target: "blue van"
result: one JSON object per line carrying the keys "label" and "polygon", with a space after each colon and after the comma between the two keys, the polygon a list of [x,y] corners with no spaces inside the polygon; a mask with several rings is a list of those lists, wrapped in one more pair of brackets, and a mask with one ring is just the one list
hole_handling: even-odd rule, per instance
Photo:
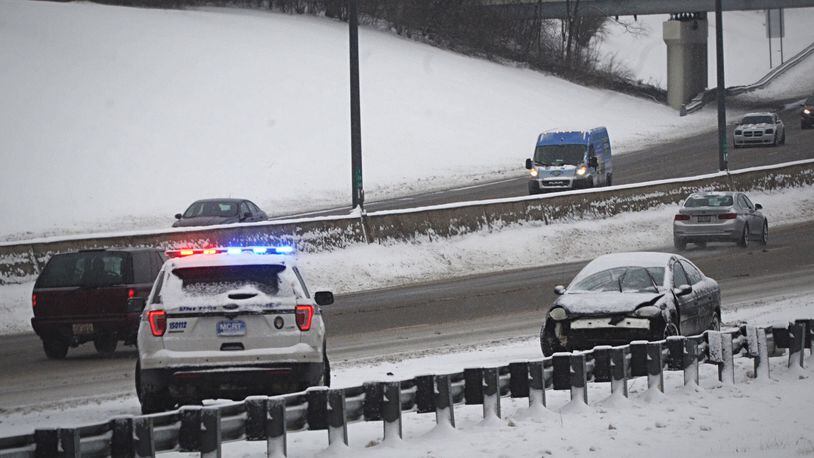
{"label": "blue van", "polygon": [[533,159],[527,159],[525,165],[530,173],[528,184],[530,194],[537,194],[550,191],[559,191],[612,185],[613,170],[611,147],[606,127],[598,127],[587,131],[560,131],[544,132],[538,136]]}

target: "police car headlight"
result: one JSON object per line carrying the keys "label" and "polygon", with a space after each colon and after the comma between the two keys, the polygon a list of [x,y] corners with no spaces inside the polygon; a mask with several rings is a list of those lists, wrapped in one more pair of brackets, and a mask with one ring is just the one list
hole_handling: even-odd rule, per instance
{"label": "police car headlight", "polygon": [[561,321],[567,319],[567,315],[566,311],[562,308],[561,307],[557,307],[552,309],[549,313],[549,317],[553,320],[557,321]]}
{"label": "police car headlight", "polygon": [[532,167],[529,172],[531,177],[537,177],[539,174],[538,170],[536,167]]}
{"label": "police car headlight", "polygon": [[577,168],[576,174],[580,176],[584,176],[587,172],[587,167],[583,166],[578,169]]}

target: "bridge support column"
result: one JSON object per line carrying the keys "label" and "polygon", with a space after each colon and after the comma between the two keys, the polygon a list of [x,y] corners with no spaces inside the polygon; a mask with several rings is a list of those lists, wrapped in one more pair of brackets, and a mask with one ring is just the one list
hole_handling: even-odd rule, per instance
{"label": "bridge support column", "polygon": [[663,22],[663,38],[667,46],[667,81],[668,105],[678,110],[698,94],[706,89],[708,81],[708,70],[707,49],[708,27],[705,13],[674,14],[669,21]]}

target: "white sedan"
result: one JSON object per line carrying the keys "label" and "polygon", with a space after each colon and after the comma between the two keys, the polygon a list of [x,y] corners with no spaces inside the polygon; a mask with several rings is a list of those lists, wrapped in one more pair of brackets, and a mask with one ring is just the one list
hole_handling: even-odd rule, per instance
{"label": "white sedan", "polygon": [[777,146],[785,143],[785,128],[781,119],[774,113],[752,113],[745,115],[741,121],[734,129],[733,142],[735,148],[750,145],[768,145]]}

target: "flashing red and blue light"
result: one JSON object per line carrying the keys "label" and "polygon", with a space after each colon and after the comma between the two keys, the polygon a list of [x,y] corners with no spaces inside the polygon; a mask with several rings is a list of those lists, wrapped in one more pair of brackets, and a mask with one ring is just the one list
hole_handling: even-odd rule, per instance
{"label": "flashing red and blue light", "polygon": [[256,246],[254,247],[229,247],[207,248],[199,249],[189,248],[174,250],[168,250],[165,252],[168,257],[172,258],[185,257],[195,255],[202,255],[227,254],[231,255],[252,254],[269,254],[286,255],[294,253],[294,248],[290,246],[282,246],[266,247]]}

